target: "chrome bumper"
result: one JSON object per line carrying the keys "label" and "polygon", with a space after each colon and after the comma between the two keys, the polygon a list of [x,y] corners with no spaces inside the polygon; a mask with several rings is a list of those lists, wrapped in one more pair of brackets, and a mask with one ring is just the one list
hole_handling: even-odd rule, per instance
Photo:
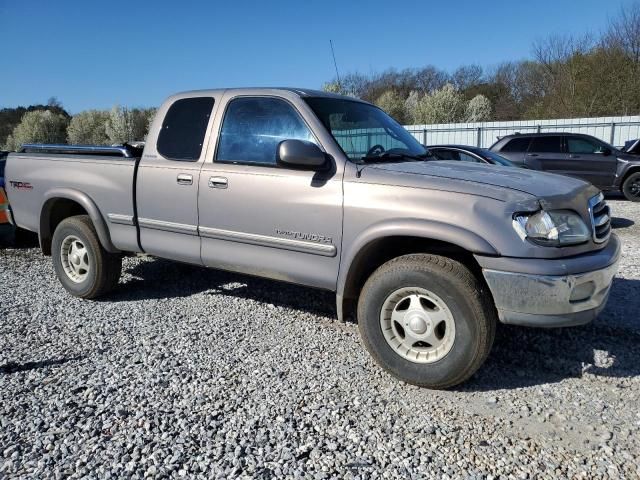
{"label": "chrome bumper", "polygon": [[[598,269],[582,273],[562,275],[544,275],[502,271],[483,268],[483,274],[491,291],[500,319],[503,323],[543,327],[560,327],[578,325],[590,322],[604,309],[613,279],[618,270],[620,249],[618,245],[604,266]],[[574,259],[567,259],[569,264]]]}

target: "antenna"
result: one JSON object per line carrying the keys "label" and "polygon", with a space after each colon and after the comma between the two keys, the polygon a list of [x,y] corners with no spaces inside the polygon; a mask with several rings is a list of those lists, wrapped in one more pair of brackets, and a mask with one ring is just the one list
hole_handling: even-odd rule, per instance
{"label": "antenna", "polygon": [[333,44],[331,38],[330,40],[330,45],[333,58],[334,65],[336,72],[337,82],[340,89],[342,90],[342,87],[339,73],[336,60],[335,55]]}

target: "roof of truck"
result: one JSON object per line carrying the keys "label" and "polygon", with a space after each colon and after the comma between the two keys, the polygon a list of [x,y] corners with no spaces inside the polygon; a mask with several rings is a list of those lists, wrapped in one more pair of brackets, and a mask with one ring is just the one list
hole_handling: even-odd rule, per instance
{"label": "roof of truck", "polygon": [[579,136],[595,138],[591,135],[581,133],[577,133],[562,131],[556,131],[554,132],[527,132],[523,133],[517,132],[500,137],[500,139],[508,138],[525,137],[535,137],[558,136],[564,136],[568,135],[573,136]]}
{"label": "roof of truck", "polygon": [[367,103],[357,98],[349,96],[332,93],[324,91],[305,88],[283,87],[244,87],[240,88],[230,88],[208,89],[187,91],[178,93],[172,96],[185,96],[202,95],[221,94],[227,91],[240,94],[245,93],[254,95],[274,93],[274,91],[284,91],[292,93],[302,97],[317,97],[336,98],[347,99]]}

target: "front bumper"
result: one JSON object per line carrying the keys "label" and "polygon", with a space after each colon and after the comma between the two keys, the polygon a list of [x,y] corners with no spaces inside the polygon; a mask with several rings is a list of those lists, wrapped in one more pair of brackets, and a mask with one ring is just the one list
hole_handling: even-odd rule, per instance
{"label": "front bumper", "polygon": [[553,260],[522,259],[521,271],[512,271],[519,263],[513,259],[492,259],[488,257],[476,257],[481,265],[484,277],[491,291],[500,319],[502,323],[541,327],[561,327],[578,325],[590,322],[605,308],[613,278],[617,272],[620,255],[620,243],[616,235],[612,234],[605,249],[576,257]]}

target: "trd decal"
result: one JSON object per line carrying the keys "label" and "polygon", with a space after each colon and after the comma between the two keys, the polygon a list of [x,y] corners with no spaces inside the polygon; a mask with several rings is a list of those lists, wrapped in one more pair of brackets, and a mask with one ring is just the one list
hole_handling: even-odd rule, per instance
{"label": "trd decal", "polygon": [[9,181],[10,184],[12,188],[22,190],[31,190],[34,188],[33,187],[30,183],[26,182],[14,181]]}

